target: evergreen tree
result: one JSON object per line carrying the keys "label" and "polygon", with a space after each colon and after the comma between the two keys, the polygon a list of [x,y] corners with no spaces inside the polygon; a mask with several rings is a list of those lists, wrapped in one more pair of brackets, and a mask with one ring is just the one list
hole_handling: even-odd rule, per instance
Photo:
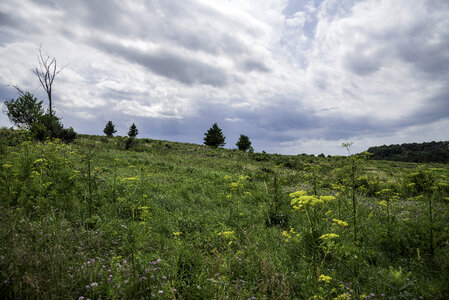
{"label": "evergreen tree", "polygon": [[113,134],[117,132],[115,129],[115,127],[112,122],[113,121],[108,121],[105,128],[104,128],[103,132],[109,137],[113,137]]}
{"label": "evergreen tree", "polygon": [[128,134],[129,137],[131,138],[135,138],[137,136],[138,132],[138,131],[135,124],[133,123],[130,128]]}
{"label": "evergreen tree", "polygon": [[235,146],[237,146],[239,150],[246,151],[251,148],[251,143],[248,136],[241,134],[239,139]]}
{"label": "evergreen tree", "polygon": [[203,134],[205,135],[204,140],[204,144],[215,148],[224,146],[225,144],[225,137],[223,136],[222,129],[216,124],[218,123],[214,123],[212,127],[205,133]]}

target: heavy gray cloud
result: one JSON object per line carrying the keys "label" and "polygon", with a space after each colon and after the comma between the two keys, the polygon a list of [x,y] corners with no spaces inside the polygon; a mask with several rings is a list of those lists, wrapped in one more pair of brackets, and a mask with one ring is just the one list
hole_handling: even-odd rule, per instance
{"label": "heavy gray cloud", "polygon": [[91,44],[104,51],[124,58],[132,63],[136,63],[146,68],[150,71],[162,76],[173,79],[185,84],[206,84],[214,86],[225,86],[229,80],[225,70],[216,67],[202,62],[194,58],[189,58],[182,53],[178,53],[169,49],[160,49],[153,51],[145,51],[130,47],[126,47],[116,44],[99,41],[93,41]]}

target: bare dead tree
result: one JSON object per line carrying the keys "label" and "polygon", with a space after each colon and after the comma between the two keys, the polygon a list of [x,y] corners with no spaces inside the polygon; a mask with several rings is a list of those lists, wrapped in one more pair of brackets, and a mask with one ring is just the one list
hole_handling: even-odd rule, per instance
{"label": "bare dead tree", "polygon": [[39,67],[33,70],[33,72],[38,78],[42,86],[47,94],[49,102],[49,112],[50,116],[53,116],[52,95],[52,88],[54,81],[55,77],[64,69],[64,67],[58,70],[57,67],[56,57],[51,58],[51,57],[47,55],[43,56],[41,47],[39,47],[39,51],[38,58]]}

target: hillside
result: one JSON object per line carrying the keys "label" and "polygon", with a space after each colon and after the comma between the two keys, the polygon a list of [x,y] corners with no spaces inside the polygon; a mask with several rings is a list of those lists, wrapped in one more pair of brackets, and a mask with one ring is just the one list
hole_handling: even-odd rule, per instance
{"label": "hillside", "polygon": [[29,141],[26,132],[0,129],[0,265],[1,295],[5,298],[59,298],[82,299],[107,298],[214,299],[218,298],[247,299],[315,299],[449,298],[449,231],[449,167],[445,164],[422,164],[368,160],[360,156],[333,157],[288,156],[210,148],[205,146],[137,138],[125,151],[126,137],[81,136],[68,145],[55,141],[40,143]]}

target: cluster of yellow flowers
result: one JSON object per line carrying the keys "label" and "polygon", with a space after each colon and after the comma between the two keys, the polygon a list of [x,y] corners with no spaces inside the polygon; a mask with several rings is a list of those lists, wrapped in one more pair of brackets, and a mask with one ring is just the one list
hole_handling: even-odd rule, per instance
{"label": "cluster of yellow flowers", "polygon": [[325,196],[307,195],[307,192],[302,190],[290,194],[291,199],[292,197],[291,204],[293,208],[294,209],[299,211],[301,210],[308,207],[315,206],[329,202],[335,199],[335,197],[333,196]]}
{"label": "cluster of yellow flowers", "polygon": [[[242,188],[243,188],[243,184],[245,181],[250,179],[250,177],[246,175],[241,175],[237,178],[239,179],[235,182],[231,182],[230,185],[231,190],[236,191]],[[231,177],[227,175],[223,178],[226,180],[232,179],[231,178]]]}
{"label": "cluster of yellow flowers", "polygon": [[121,180],[122,182],[133,181],[139,181],[140,179],[136,176],[137,177],[133,177],[123,178]]}
{"label": "cluster of yellow flowers", "polygon": [[223,231],[217,234],[219,235],[219,236],[225,239],[226,239],[230,240],[235,238],[235,232],[233,231]]}
{"label": "cluster of yellow flowers", "polygon": [[348,223],[344,221],[336,219],[332,219],[333,224],[335,224],[342,227],[347,227],[348,225]]}
{"label": "cluster of yellow flowers", "polygon": [[318,282],[323,282],[327,284],[328,282],[329,284],[332,279],[332,277],[324,275],[325,274],[321,274],[318,278]]}
{"label": "cluster of yellow flowers", "polygon": [[338,238],[339,236],[338,234],[330,233],[326,234],[323,234],[323,235],[319,237],[319,239],[326,240],[335,239],[333,238]]}
{"label": "cluster of yellow flowers", "polygon": [[300,237],[300,234],[295,232],[293,227],[288,231],[284,231],[282,232],[282,236],[286,237],[285,238],[285,242],[289,243],[288,242],[293,238],[294,239]]}

